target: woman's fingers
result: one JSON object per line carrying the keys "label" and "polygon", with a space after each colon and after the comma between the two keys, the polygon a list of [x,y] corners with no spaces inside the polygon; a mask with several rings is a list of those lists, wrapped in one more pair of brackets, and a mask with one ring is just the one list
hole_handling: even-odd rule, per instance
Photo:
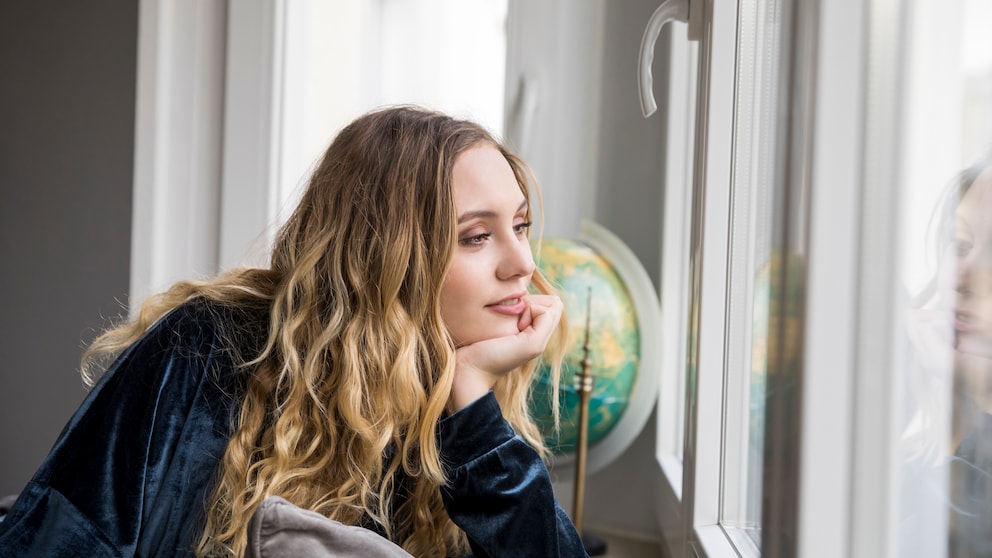
{"label": "woman's fingers", "polygon": [[527,303],[524,310],[519,317],[517,327],[519,331],[523,331],[527,329],[532,324],[533,316],[531,308],[531,304]]}
{"label": "woman's fingers", "polygon": [[457,358],[455,381],[452,388],[452,409],[457,409],[488,391],[502,375],[539,356],[545,349],[562,315],[563,303],[556,295],[529,295],[525,298],[526,308],[518,318],[518,334],[489,339],[463,346],[456,350]]}
{"label": "woman's fingers", "polygon": [[495,374],[502,374],[538,356],[543,352],[561,317],[563,305],[558,296],[548,295],[529,295],[525,298],[526,306],[518,321],[518,334],[500,337],[477,342],[459,349],[463,355],[471,357],[471,362],[481,368]]}
{"label": "woman's fingers", "polygon": [[[534,329],[535,337],[541,345],[538,353],[543,351],[561,317],[563,310],[563,303],[559,297],[552,295],[533,295],[527,299],[528,304],[526,311],[528,326]],[[521,334],[526,331],[527,327],[520,327]]]}

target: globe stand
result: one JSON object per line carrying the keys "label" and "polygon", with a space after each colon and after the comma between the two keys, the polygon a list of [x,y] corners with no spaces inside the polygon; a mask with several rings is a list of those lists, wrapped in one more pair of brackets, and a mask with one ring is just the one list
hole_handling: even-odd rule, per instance
{"label": "globe stand", "polygon": [[585,533],[583,527],[584,500],[586,469],[586,455],[588,447],[588,425],[589,403],[593,388],[595,376],[590,372],[591,362],[589,358],[590,348],[591,308],[591,286],[587,291],[587,315],[583,353],[580,370],[575,377],[576,391],[579,398],[578,415],[579,424],[576,454],[573,520],[577,531],[582,539],[586,552],[591,556],[603,555],[606,551],[606,542],[590,533]]}
{"label": "globe stand", "polygon": [[606,554],[607,548],[606,541],[591,533],[587,533],[581,537],[584,547],[589,556],[600,556]]}

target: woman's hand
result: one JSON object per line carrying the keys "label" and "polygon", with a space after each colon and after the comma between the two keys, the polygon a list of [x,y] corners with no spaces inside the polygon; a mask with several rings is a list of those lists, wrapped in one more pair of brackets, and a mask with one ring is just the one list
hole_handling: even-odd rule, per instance
{"label": "woman's hand", "polygon": [[510,371],[541,355],[548,343],[562,315],[563,304],[560,298],[554,295],[525,295],[526,308],[519,317],[517,325],[518,334],[484,340],[460,347],[456,351],[456,367],[448,409],[452,413],[463,408],[491,390],[497,380]]}

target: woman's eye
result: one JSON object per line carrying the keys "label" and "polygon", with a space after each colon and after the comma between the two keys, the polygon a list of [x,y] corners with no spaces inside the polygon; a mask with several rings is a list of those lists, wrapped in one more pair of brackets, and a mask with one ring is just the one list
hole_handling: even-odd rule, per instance
{"label": "woman's eye", "polygon": [[528,221],[529,222],[523,222],[518,224],[514,226],[514,231],[518,234],[526,234],[532,225],[532,223]]}
{"label": "woman's eye", "polygon": [[480,245],[486,241],[491,235],[491,233],[480,233],[482,234],[475,235],[461,239],[460,244],[468,246],[475,246]]}
{"label": "woman's eye", "polygon": [[973,245],[970,241],[962,240],[957,240],[954,244],[956,252],[959,257],[963,257],[968,255],[972,249]]}

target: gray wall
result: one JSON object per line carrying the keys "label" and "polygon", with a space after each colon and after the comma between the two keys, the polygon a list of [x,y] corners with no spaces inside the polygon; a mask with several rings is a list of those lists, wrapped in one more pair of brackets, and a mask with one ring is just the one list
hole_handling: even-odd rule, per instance
{"label": "gray wall", "polygon": [[27,2],[6,2],[0,17],[0,291],[4,296],[0,327],[0,495],[19,492],[46,455],[64,425],[85,394],[77,369],[82,347],[111,318],[124,313],[116,300],[125,300],[129,277],[138,8],[135,0],[92,0],[77,2],[34,0]]}
{"label": "gray wall", "polygon": [[[657,290],[660,283],[664,162],[666,121],[664,108],[648,119],[642,117],[637,90],[637,63],[641,38],[648,20],[659,3],[654,0],[627,1],[621,3],[607,2],[604,23],[604,59],[602,85],[598,175],[594,219],[617,235],[639,258]],[[646,534],[657,532],[652,486],[659,482],[659,468],[655,460],[656,418],[652,412],[643,431],[617,460],[587,479],[585,521],[592,526],[602,524]],[[667,58],[664,54],[670,32],[666,26],[657,46],[653,68],[655,97],[659,107],[666,107]],[[645,341],[659,343],[660,339]]]}
{"label": "gray wall", "polygon": [[[590,210],[591,218],[620,238],[637,256],[650,277],[655,289],[659,289],[661,270],[663,179],[665,173],[667,84],[669,72],[666,51],[671,40],[669,27],[664,28],[658,42],[653,67],[655,98],[660,109],[649,120],[642,117],[637,90],[637,66],[641,37],[651,15],[658,5],[657,0],[627,0],[620,2],[602,0],[604,4],[602,27],[603,58],[602,75],[599,81],[599,123],[587,131],[595,140],[597,147],[595,194]],[[652,412],[643,429],[625,451],[603,468],[588,476],[586,484],[584,523],[593,534],[622,533],[642,537],[659,537],[654,497],[661,484],[661,473],[655,457],[656,437],[656,413]],[[566,512],[573,513],[574,489],[572,479],[556,477],[555,490]],[[658,343],[660,339],[644,341]]]}

